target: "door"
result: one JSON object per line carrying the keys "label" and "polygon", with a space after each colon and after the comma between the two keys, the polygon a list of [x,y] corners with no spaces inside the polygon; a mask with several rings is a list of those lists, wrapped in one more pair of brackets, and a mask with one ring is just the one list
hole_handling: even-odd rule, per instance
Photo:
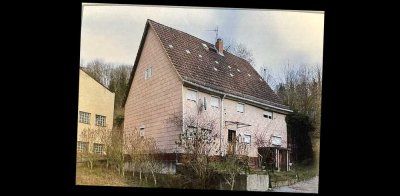
{"label": "door", "polygon": [[236,142],[236,131],[234,130],[228,130],[228,154],[235,154]]}

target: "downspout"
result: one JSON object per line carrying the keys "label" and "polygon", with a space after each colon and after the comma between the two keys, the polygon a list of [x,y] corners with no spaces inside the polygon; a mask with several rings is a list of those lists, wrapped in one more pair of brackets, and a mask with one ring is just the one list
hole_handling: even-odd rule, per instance
{"label": "downspout", "polygon": [[222,136],[223,122],[224,106],[223,101],[226,95],[227,94],[223,94],[221,101],[221,105],[220,120],[220,143],[219,148],[220,154],[222,157]]}

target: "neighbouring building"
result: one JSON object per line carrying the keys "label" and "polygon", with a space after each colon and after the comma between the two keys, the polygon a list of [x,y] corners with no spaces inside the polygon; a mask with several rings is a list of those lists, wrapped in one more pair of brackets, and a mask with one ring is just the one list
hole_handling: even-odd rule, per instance
{"label": "neighbouring building", "polygon": [[[115,94],[91,77],[81,68],[79,72],[79,89],[78,112],[77,149],[78,154],[85,152],[95,153],[100,155],[105,154],[105,145],[102,139],[101,131],[111,131],[113,124],[114,102]],[[91,129],[91,133],[85,136],[82,135],[85,129]]]}
{"label": "neighbouring building", "polygon": [[[182,153],[175,142],[179,139],[179,135],[189,128],[184,124],[180,126],[171,122],[171,118],[178,117],[184,120],[191,115],[200,115],[216,120],[212,130],[219,133],[219,156],[235,152],[240,142],[248,147],[247,155],[255,162],[259,161],[261,157],[265,158],[266,149],[272,149],[275,168],[285,170],[289,168],[287,144],[287,128],[285,120],[286,114],[292,112],[273,91],[252,66],[245,60],[225,51],[222,40],[218,39],[215,44],[211,44],[194,36],[158,23],[151,20],[147,20],[140,45],[130,78],[128,91],[125,103],[124,132],[139,130],[141,135],[153,137],[157,143],[158,147],[171,156]],[[208,127],[198,127],[197,128],[208,129]]]}

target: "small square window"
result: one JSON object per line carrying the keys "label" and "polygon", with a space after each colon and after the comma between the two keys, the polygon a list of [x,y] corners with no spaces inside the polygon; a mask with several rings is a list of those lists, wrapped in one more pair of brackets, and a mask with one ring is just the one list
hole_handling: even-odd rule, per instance
{"label": "small square window", "polygon": [[277,145],[278,146],[282,145],[282,138],[279,136],[272,136],[271,138],[272,142],[271,140],[272,145]]}
{"label": "small square window", "polygon": [[96,154],[104,154],[104,144],[102,144],[94,143],[93,146],[93,152]]}
{"label": "small square window", "polygon": [[78,141],[77,144],[77,151],[80,152],[88,152],[88,147],[89,143],[87,142]]}
{"label": "small square window", "polygon": [[265,111],[263,115],[264,117],[268,119],[272,119],[272,117],[273,113],[268,111]]}
{"label": "small square window", "polygon": [[106,125],[106,117],[101,115],[96,115],[96,126],[101,126],[105,127]]}
{"label": "small square window", "polygon": [[146,69],[145,72],[145,78],[146,80],[150,78],[152,75],[152,67],[150,67]]}
{"label": "small square window", "polygon": [[218,108],[220,105],[220,99],[217,97],[211,97],[211,106],[214,107]]}
{"label": "small square window", "polygon": [[245,134],[244,133],[243,141],[244,143],[249,144],[251,143],[251,135]]}
{"label": "small square window", "polygon": [[236,107],[238,113],[239,112],[244,113],[244,109],[245,105],[242,103],[238,103]]}
{"label": "small square window", "polygon": [[79,114],[79,122],[82,123],[89,124],[90,122],[90,113],[80,111]]}
{"label": "small square window", "polygon": [[145,128],[142,126],[141,128],[140,126],[139,135],[140,137],[144,137],[145,132]]}
{"label": "small square window", "polygon": [[188,89],[187,92],[186,96],[188,100],[195,101],[196,103],[197,99],[197,91]]}

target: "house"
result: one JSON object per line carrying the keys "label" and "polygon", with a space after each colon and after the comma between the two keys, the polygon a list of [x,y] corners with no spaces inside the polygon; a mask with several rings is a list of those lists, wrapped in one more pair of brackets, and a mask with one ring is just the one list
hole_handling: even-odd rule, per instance
{"label": "house", "polygon": [[[115,94],[91,77],[81,68],[79,72],[79,89],[78,112],[77,150],[78,154],[88,152],[101,155],[105,153],[105,145],[100,132],[103,131],[111,131],[113,124],[114,102]],[[87,136],[81,135],[86,130],[91,130],[93,134]]]}
{"label": "house", "polygon": [[[286,115],[291,111],[288,106],[282,104],[281,100],[247,61],[228,52],[224,51],[223,41],[219,38],[214,45],[186,33],[158,23],[151,20],[147,20],[140,45],[130,78],[127,96],[125,102],[125,111],[124,132],[139,131],[142,136],[150,136],[154,138],[159,148],[172,155],[181,152],[176,143],[179,137],[187,128],[170,122],[169,119],[177,116],[184,120],[191,115],[196,115],[200,113],[215,121],[212,128],[219,136],[219,155],[233,153],[237,148],[238,142],[245,143],[248,148],[247,154],[255,162],[261,158],[265,148],[273,148],[275,164],[278,169],[287,169],[288,165]],[[206,126],[201,129],[208,129]]]}

